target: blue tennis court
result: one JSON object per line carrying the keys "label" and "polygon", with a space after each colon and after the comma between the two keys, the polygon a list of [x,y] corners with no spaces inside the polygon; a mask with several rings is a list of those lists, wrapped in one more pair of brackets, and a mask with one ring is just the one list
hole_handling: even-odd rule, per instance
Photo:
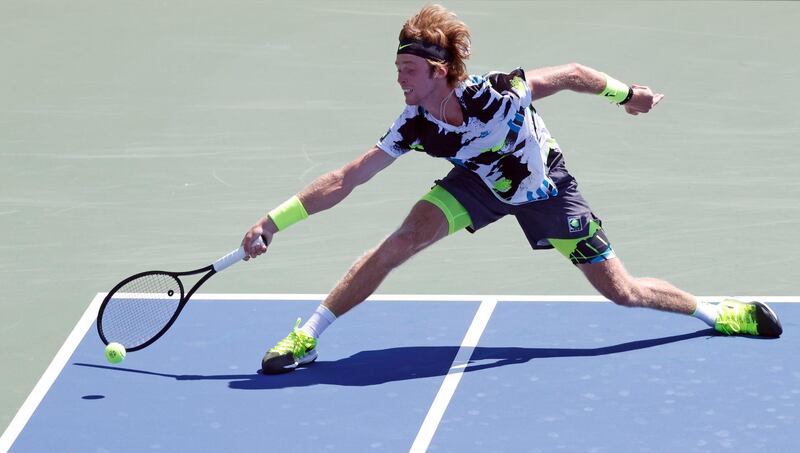
{"label": "blue tennis court", "polygon": [[623,309],[596,298],[389,296],[375,298],[341,319],[323,336],[317,363],[282,376],[258,375],[262,353],[291,327],[297,315],[310,313],[321,300],[315,296],[272,296],[200,295],[182,314],[176,325],[152,347],[131,354],[117,367],[105,362],[93,322],[100,297],[95,300],[1,441],[14,452],[51,451],[86,452],[199,451],[245,451],[257,449],[288,451],[716,451],[728,448],[747,451],[790,451],[796,446],[800,392],[800,363],[787,360],[800,345],[796,328],[800,307],[792,303],[773,303],[786,331],[778,340],[717,336],[696,319],[646,310]]}

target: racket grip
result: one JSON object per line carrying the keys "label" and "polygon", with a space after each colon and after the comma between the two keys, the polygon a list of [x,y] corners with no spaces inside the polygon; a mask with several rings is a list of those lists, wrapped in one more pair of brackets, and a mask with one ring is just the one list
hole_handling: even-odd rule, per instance
{"label": "racket grip", "polygon": [[[213,267],[216,272],[220,272],[225,269],[236,263],[237,263],[245,258],[246,254],[244,247],[240,247],[237,249],[232,251],[219,259],[213,263]],[[260,236],[253,241],[253,245],[263,245],[264,242],[261,236]]]}

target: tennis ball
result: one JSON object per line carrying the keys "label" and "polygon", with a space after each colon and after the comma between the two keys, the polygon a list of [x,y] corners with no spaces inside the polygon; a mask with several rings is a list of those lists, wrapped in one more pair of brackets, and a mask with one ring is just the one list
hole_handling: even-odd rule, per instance
{"label": "tennis ball", "polygon": [[126,351],[123,345],[114,342],[107,345],[105,349],[105,356],[108,362],[115,364],[119,363],[123,361],[126,355]]}

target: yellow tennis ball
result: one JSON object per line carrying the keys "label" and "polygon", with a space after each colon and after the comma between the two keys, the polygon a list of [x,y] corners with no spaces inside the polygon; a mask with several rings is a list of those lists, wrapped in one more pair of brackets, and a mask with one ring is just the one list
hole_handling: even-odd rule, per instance
{"label": "yellow tennis ball", "polygon": [[108,362],[115,364],[119,363],[123,361],[126,355],[126,351],[123,345],[119,343],[114,342],[108,344],[105,349],[105,356]]}

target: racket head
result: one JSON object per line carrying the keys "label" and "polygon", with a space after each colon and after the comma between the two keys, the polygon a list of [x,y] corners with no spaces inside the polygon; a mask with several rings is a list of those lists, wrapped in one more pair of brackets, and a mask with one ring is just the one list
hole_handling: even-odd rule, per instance
{"label": "racket head", "polygon": [[151,344],[164,334],[174,322],[185,304],[185,293],[183,284],[176,274],[162,271],[148,271],[131,276],[117,284],[104,299],[98,313],[97,324],[98,334],[105,345],[114,342],[122,344],[128,352],[139,350]]}

